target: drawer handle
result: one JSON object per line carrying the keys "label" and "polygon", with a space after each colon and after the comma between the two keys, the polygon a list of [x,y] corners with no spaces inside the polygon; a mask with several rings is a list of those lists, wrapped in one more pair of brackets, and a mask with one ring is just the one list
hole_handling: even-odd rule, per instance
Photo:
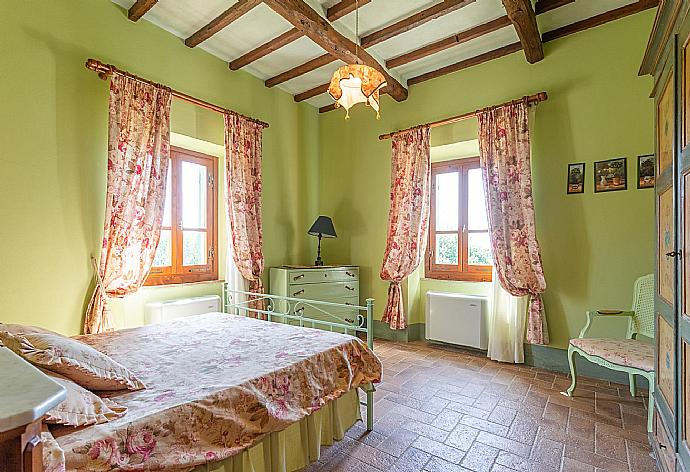
{"label": "drawer handle", "polygon": [[301,290],[300,290],[297,292],[293,293],[293,296],[297,296],[304,293],[304,289]]}
{"label": "drawer handle", "polygon": [[346,275],[354,278],[355,276],[356,278],[356,274],[350,272],[346,272]]}
{"label": "drawer handle", "polygon": [[672,251],[664,254],[668,258],[676,257],[680,258],[682,257],[682,253],[679,251]]}
{"label": "drawer handle", "polygon": [[301,279],[304,278],[304,274],[300,274],[300,275],[293,277],[293,281],[296,281]]}
{"label": "drawer handle", "polygon": [[662,449],[666,449],[667,447],[667,446],[661,443],[659,443],[659,448]]}
{"label": "drawer handle", "polygon": [[304,312],[304,307],[302,307],[298,309],[295,312],[296,314],[300,314],[300,317]]}
{"label": "drawer handle", "polygon": [[346,289],[350,291],[355,291],[355,288],[349,286],[345,286],[345,290]]}

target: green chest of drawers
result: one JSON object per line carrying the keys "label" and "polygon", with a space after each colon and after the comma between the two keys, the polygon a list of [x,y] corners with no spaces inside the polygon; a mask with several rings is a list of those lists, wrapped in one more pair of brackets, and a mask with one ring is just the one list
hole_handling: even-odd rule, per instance
{"label": "green chest of drawers", "polygon": [[[277,267],[270,269],[270,292],[275,295],[312,300],[323,301],[355,306],[359,304],[359,268],[354,266],[334,266],[332,267],[309,267],[305,268]],[[317,308],[305,304],[296,307],[308,318],[325,319],[332,318]],[[327,313],[341,320],[347,320],[356,315],[356,311],[338,308],[334,308]]]}

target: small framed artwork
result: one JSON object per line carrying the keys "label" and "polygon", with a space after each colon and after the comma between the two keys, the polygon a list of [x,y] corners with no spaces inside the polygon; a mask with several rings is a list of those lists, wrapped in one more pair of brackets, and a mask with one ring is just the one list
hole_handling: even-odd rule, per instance
{"label": "small framed artwork", "polygon": [[655,156],[653,153],[648,155],[642,155],[638,156],[637,175],[637,181],[638,179],[637,189],[652,188],[655,186]]}
{"label": "small framed artwork", "polygon": [[585,167],[585,163],[577,163],[573,164],[568,164],[568,177],[567,194],[579,194],[584,193]]}
{"label": "small framed artwork", "polygon": [[627,190],[627,158],[616,158],[603,161],[598,161],[594,163],[594,178],[595,182],[594,189],[595,193],[622,190]]}

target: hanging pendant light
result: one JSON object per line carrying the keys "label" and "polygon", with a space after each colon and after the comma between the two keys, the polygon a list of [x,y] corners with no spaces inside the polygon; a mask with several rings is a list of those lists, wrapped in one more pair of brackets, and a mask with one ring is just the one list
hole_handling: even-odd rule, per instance
{"label": "hanging pendant light", "polygon": [[359,19],[358,2],[355,0],[356,24],[355,50],[356,63],[340,67],[333,75],[328,91],[336,102],[336,108],[342,106],[346,111],[346,119],[349,119],[349,109],[357,103],[364,103],[376,110],[378,120],[380,116],[380,89],[386,85],[386,80],[382,73],[371,67],[359,63],[358,53],[359,43]]}

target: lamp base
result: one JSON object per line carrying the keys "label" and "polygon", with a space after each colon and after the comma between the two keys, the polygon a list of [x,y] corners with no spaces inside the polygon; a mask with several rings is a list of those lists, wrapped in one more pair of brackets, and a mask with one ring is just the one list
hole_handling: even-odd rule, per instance
{"label": "lamp base", "polygon": [[323,260],[319,257],[314,263],[315,266],[323,266],[324,264]]}

